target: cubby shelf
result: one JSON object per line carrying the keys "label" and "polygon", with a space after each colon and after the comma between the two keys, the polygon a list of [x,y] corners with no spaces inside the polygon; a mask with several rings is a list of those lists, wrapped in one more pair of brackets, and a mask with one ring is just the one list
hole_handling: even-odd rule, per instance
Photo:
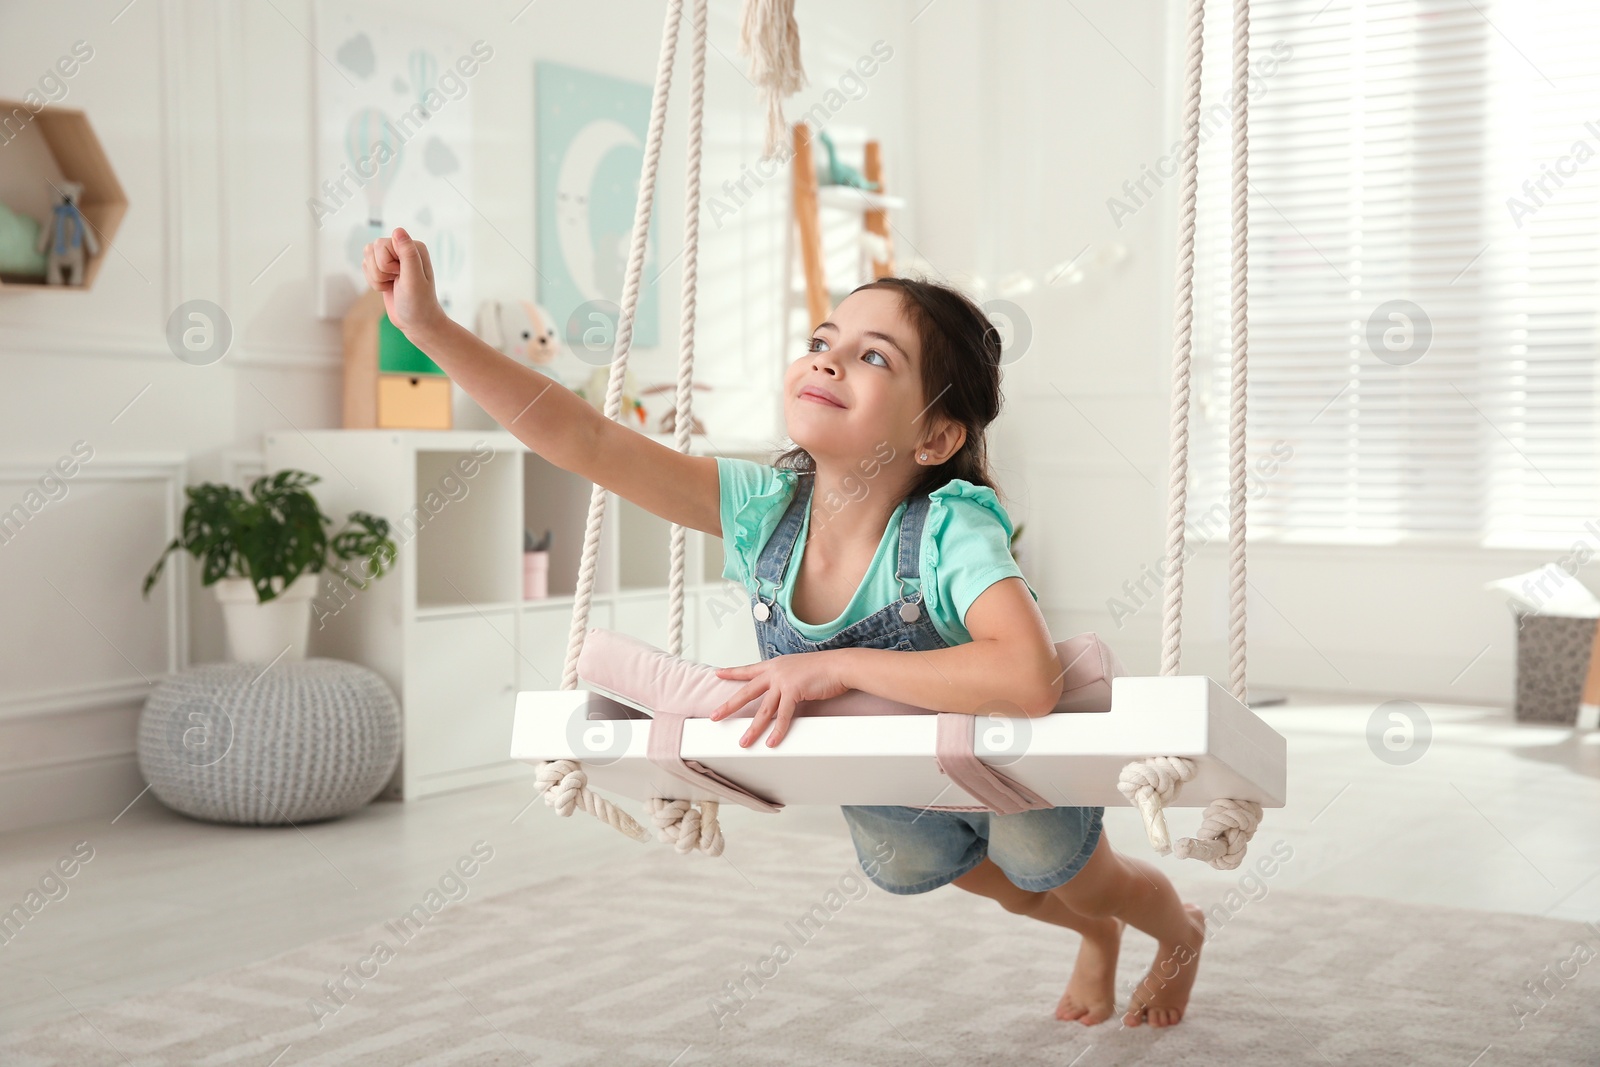
{"label": "cubby shelf", "polygon": [[0,203],[48,229],[62,180],[77,182],[83,186],[78,206],[99,245],[99,253],[87,256],[82,285],[48,285],[43,277],[0,273],[0,291],[82,292],[91,288],[116,237],[129,204],[107,154],[83,111],[49,105],[36,111],[24,101],[0,100],[0,116],[6,117],[0,140],[6,152],[6,166],[0,169]]}
{"label": "cubby shelf", "polygon": [[[516,691],[559,687],[570,627],[591,483],[546,461],[506,431],[422,431],[374,429],[268,433],[263,450],[268,471],[294,468],[321,476],[313,489],[322,510],[339,524],[351,510],[365,510],[389,519],[399,551],[394,571],[359,592],[324,582],[316,602],[310,655],[352,660],[378,671],[402,698],[405,749],[389,795],[408,798],[531,774],[532,768],[508,758]],[[670,523],[611,493],[601,540],[589,625],[627,633],[667,647]],[[749,613],[729,613],[731,591],[722,576],[722,539],[692,529],[688,533],[683,655],[721,665],[759,659]],[[551,534],[548,597],[523,600],[523,529]],[[720,453],[766,462],[771,451],[759,442],[730,442],[718,436]],[[690,450],[706,455],[710,445],[697,436]],[[670,436],[649,435],[671,447]]]}

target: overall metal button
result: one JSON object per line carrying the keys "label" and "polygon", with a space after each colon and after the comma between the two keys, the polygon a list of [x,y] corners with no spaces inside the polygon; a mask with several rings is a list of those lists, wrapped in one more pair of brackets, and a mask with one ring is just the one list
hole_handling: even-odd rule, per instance
{"label": "overall metal button", "polygon": [[770,608],[763,602],[758,602],[753,609],[753,614],[756,619],[764,622],[768,620],[770,616]]}
{"label": "overall metal button", "polygon": [[900,618],[905,622],[914,622],[920,617],[920,610],[917,604],[912,601],[902,605],[899,611]]}

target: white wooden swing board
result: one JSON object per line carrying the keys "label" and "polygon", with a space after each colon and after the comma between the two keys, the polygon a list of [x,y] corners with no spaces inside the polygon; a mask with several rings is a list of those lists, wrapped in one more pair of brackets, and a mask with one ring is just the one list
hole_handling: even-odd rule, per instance
{"label": "white wooden swing board", "polygon": [[[1130,761],[1158,755],[1187,757],[1196,763],[1196,777],[1182,785],[1172,807],[1199,807],[1219,798],[1255,801],[1266,807],[1283,807],[1286,789],[1286,739],[1207,676],[1123,677],[1112,678],[1111,711],[1059,712],[1033,719],[980,718],[975,724],[975,750],[981,760],[1058,805],[1127,805],[1117,786],[1120,770]],[[737,743],[750,724],[748,716],[728,720],[688,719],[684,725],[680,754],[779,804],[948,806],[979,804],[940,772],[935,761],[936,715],[797,716],[780,745],[769,749],[764,737],[747,749]],[[518,693],[510,756],[531,763],[565,758],[583,763],[591,787],[641,801],[650,798],[717,800],[717,795],[689,785],[649,761],[646,754],[651,724],[648,707],[606,691],[578,689]]]}

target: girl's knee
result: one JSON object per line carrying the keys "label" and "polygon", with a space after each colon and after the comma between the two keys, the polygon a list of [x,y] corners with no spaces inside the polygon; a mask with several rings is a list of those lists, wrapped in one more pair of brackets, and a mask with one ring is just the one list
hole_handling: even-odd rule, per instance
{"label": "girl's knee", "polygon": [[1025,916],[1031,916],[1043,906],[1048,898],[1048,892],[1043,891],[1037,892],[1026,891],[1018,889],[1014,894],[998,899],[1001,906],[1010,913]]}
{"label": "girl's knee", "polygon": [[964,890],[993,900],[1011,914],[1030,915],[1040,907],[1044,901],[1046,893],[1023,890],[1012,883],[987,856],[978,866],[953,880],[952,884]]}
{"label": "girl's knee", "polygon": [[1154,888],[1149,879],[1130,861],[1112,851],[1103,838],[1085,865],[1075,876],[1056,890],[1072,909],[1090,918],[1105,918],[1115,915],[1132,903],[1141,899]]}

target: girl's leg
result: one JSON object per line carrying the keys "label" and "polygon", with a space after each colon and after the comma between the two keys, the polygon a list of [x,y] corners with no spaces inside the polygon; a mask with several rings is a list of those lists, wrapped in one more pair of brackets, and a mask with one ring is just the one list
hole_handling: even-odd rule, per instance
{"label": "girl's leg", "polygon": [[1007,911],[1068,928],[1082,934],[1101,933],[1106,927],[1104,918],[1093,919],[1074,912],[1054,891],[1028,891],[1014,885],[990,858],[985,857],[980,864],[951,883],[969,892],[995,900]]}
{"label": "girl's leg", "polygon": [[1036,892],[1021,889],[1012,883],[992,860],[986,857],[979,865],[951,883],[965,890],[995,900],[1008,911],[1074,930],[1084,937],[1067,989],[1055,1009],[1057,1018],[1093,1026],[1109,1017],[1115,1010],[1114,980],[1123,922],[1114,916],[1089,917],[1072,910],[1055,891]]}
{"label": "girl's leg", "polygon": [[1071,910],[1089,918],[1119,917],[1158,941],[1156,961],[1133,995],[1123,1023],[1134,1027],[1145,1021],[1158,1028],[1171,1025],[1181,1020],[1197,972],[1200,950],[1205,939],[1203,914],[1198,907],[1184,904],[1169,881],[1153,864],[1114,853],[1104,832],[1085,866],[1068,882],[1050,891]]}

